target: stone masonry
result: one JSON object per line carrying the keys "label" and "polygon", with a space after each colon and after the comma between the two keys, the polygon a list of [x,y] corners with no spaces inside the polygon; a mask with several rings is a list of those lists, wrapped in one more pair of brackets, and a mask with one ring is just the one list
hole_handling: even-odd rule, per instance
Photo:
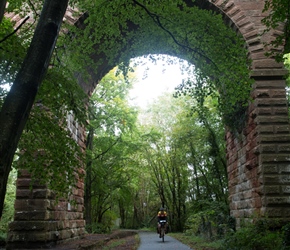
{"label": "stone masonry", "polygon": [[[17,182],[14,222],[10,223],[9,228],[7,249],[29,249],[50,248],[60,242],[70,240],[76,239],[85,234],[84,205],[84,179],[78,179],[76,186],[72,193],[71,202],[66,200],[60,200],[57,204],[54,193],[43,185],[35,183],[31,186],[31,179],[30,175],[26,170],[22,170],[18,177]],[[68,126],[73,138],[77,140],[84,153],[85,147],[85,130],[75,122],[72,115],[68,115],[67,120]]]}
{"label": "stone masonry", "polygon": [[284,78],[286,72],[281,64],[277,63],[273,58],[267,58],[265,55],[265,49],[262,43],[272,41],[275,35],[282,33],[282,28],[271,33],[261,35],[264,28],[260,20],[266,15],[262,12],[264,1],[213,1],[215,6],[222,8],[224,13],[236,27],[236,30],[242,34],[248,46],[249,56],[252,60],[252,77],[255,81],[253,88],[252,96],[254,100],[250,106],[248,112],[248,119],[246,129],[239,135],[234,135],[228,132],[226,137],[227,145],[228,174],[229,178],[229,194],[231,215],[237,219],[237,226],[245,219],[255,219],[262,217],[280,219],[284,222],[290,220],[290,199],[289,194],[290,182],[290,130]]}
{"label": "stone masonry", "polygon": [[[265,56],[265,47],[263,43],[273,40],[277,34],[282,32],[282,27],[262,35],[264,27],[261,21],[266,14],[262,12],[264,0],[205,0],[196,2],[201,8],[210,9],[221,13],[229,26],[242,35],[246,43],[249,55],[252,60],[251,76],[255,82],[253,86],[252,96],[254,100],[249,107],[247,125],[240,135],[227,132],[226,136],[229,185],[229,196],[231,213],[237,220],[239,226],[243,219],[249,219],[258,218],[258,216],[281,219],[285,222],[290,220],[290,129],[284,77],[286,72],[282,64],[278,63],[273,59]],[[29,189],[30,181],[29,175],[23,171],[17,182],[17,190],[14,221],[10,226],[7,249],[26,248],[48,248],[60,242],[80,237],[85,233],[85,224],[83,215],[84,209],[84,182],[80,179],[78,188],[74,193],[75,206],[64,200],[55,206],[53,194],[43,186],[35,185],[32,190]],[[115,65],[101,65],[99,69],[99,75],[93,75],[91,85],[83,86],[84,91],[90,95],[106,70]],[[69,124],[71,130],[81,147],[85,150],[85,144],[84,129],[76,125],[72,120]],[[76,23],[80,28],[83,24],[83,19],[74,17],[74,10],[68,9],[64,20],[71,23]]]}

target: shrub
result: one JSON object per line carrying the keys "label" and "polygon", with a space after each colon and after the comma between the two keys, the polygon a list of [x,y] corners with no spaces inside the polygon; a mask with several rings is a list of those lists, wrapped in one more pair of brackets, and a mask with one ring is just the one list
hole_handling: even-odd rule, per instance
{"label": "shrub", "polygon": [[14,208],[15,196],[16,188],[15,181],[16,183],[17,174],[15,169],[11,169],[13,170],[10,172],[7,184],[7,189],[5,197],[3,212],[2,217],[0,221],[0,241],[6,240],[6,236],[8,228],[9,223],[13,221],[14,212]]}
{"label": "shrub", "polygon": [[223,203],[214,202],[210,202],[206,203],[206,202],[199,201],[199,205],[202,205],[203,210],[202,208],[195,209],[196,211],[188,217],[185,225],[186,231],[184,232],[188,235],[193,235],[200,236],[204,237],[208,239],[222,238],[226,232],[235,230],[235,219],[229,216],[228,217],[228,212],[224,207]]}
{"label": "shrub", "polygon": [[93,233],[110,233],[112,230],[114,226],[114,222],[117,218],[116,214],[112,211],[111,212],[110,210],[105,212],[100,223],[96,222],[86,226],[87,231]]}
{"label": "shrub", "polygon": [[286,249],[290,249],[290,223],[286,224],[286,225],[282,227],[283,239],[283,244],[285,248]]}
{"label": "shrub", "polygon": [[283,249],[283,234],[279,231],[271,231],[268,223],[264,220],[260,220],[253,224],[248,224],[241,228],[235,232],[230,233],[224,238],[223,243],[223,248],[221,249],[228,250],[279,250]]}

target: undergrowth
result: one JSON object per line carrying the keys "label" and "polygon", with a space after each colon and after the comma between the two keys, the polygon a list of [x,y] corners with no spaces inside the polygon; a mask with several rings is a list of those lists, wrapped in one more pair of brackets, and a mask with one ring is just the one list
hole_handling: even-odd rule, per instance
{"label": "undergrowth", "polygon": [[274,227],[272,221],[266,220],[260,220],[253,223],[248,223],[244,225],[239,229],[235,231],[228,231],[225,235],[221,237],[215,236],[211,238],[205,236],[200,234],[187,233],[173,234],[170,235],[196,250],[201,250],[205,249],[210,250],[290,250],[290,222],[282,227]]}

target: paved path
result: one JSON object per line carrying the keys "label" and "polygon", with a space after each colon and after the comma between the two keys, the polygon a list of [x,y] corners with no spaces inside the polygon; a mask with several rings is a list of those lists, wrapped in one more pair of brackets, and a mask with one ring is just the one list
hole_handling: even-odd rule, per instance
{"label": "paved path", "polygon": [[141,241],[138,250],[158,250],[162,249],[167,250],[190,250],[191,248],[187,246],[175,239],[167,235],[165,235],[165,240],[166,241],[162,242],[162,239],[160,239],[158,234],[153,232],[139,232],[140,239]]}

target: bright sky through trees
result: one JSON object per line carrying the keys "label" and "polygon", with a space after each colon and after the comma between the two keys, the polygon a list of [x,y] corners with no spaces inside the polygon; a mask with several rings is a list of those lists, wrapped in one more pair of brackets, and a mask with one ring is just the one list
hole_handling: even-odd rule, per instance
{"label": "bright sky through trees", "polygon": [[[159,61],[155,64],[148,61],[147,64],[137,67],[137,77],[138,81],[134,84],[133,88],[130,93],[131,104],[136,105],[142,108],[145,108],[147,104],[148,104],[163,93],[166,92],[173,92],[175,87],[182,83],[182,81],[185,77],[181,72],[179,64],[168,65],[164,66],[164,62]],[[145,69],[149,68],[149,70]]]}

